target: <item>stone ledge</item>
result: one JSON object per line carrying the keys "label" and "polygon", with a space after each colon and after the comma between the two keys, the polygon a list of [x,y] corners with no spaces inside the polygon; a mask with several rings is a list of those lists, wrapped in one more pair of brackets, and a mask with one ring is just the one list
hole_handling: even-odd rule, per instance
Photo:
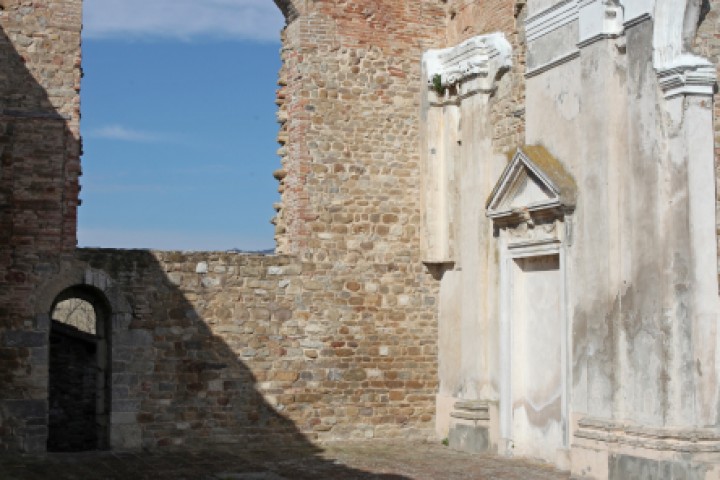
{"label": "stone ledge", "polygon": [[490,403],[486,401],[472,400],[465,401],[459,401],[454,404],[454,408],[458,410],[479,411],[483,411],[487,412],[489,409]]}
{"label": "stone ledge", "polygon": [[646,449],[672,451],[686,453],[713,452],[720,452],[720,432],[712,429],[700,428],[668,428],[646,427],[598,419],[587,418],[582,420],[578,423],[579,427],[574,434],[575,439],[596,441]]}
{"label": "stone ledge", "polygon": [[458,412],[451,412],[450,416],[457,419],[477,421],[490,420],[489,412],[466,412],[460,411]]}

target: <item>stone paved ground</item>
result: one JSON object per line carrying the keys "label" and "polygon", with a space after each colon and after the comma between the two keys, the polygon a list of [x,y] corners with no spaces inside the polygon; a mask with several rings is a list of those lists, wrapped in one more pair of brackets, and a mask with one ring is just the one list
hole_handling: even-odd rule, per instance
{"label": "stone paved ground", "polygon": [[510,460],[487,455],[470,455],[453,451],[439,444],[410,443],[400,440],[392,442],[333,443],[318,450],[295,448],[264,450],[250,446],[221,446],[208,450],[178,450],[147,453],[116,453],[104,452],[49,454],[44,457],[0,455],[0,480],[50,479],[55,480],[126,479],[171,480],[193,479],[210,480],[315,480],[319,479],[434,480],[496,479],[501,480],[567,480],[569,475],[544,465],[520,460]]}

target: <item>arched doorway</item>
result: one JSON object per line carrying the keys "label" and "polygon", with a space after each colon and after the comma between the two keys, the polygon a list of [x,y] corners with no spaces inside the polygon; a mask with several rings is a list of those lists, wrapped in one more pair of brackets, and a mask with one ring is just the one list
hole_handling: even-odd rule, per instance
{"label": "arched doorway", "polygon": [[51,318],[49,364],[49,388],[48,451],[80,451],[108,448],[108,431],[110,403],[109,361],[109,330],[110,308],[106,298],[98,289],[86,286],[75,286],[62,291],[54,300],[50,312]]}

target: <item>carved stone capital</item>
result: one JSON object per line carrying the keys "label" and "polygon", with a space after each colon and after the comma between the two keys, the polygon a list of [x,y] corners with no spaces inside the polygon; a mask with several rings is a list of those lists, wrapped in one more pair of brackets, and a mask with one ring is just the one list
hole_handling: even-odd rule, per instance
{"label": "carved stone capital", "polygon": [[716,79],[716,72],[714,66],[706,59],[691,53],[688,39],[694,37],[700,12],[698,2],[691,0],[686,0],[679,2],[675,0],[657,0],[654,13],[653,61],[660,85],[667,98],[685,94],[702,95],[712,95]]}
{"label": "carved stone capital", "polygon": [[434,49],[426,51],[423,58],[428,85],[432,87],[438,75],[442,87],[450,87],[468,80],[476,78],[480,80],[480,90],[488,92],[493,91],[495,87],[494,83],[499,72],[512,66],[512,48],[503,33],[497,33],[473,37],[454,47],[443,49]]}
{"label": "carved stone capital", "polygon": [[680,95],[707,95],[712,96],[714,92],[714,86],[716,82],[716,69],[710,62],[703,58],[692,55],[686,54],[677,58],[674,64],[667,65],[656,70],[660,86],[663,91],[666,98],[671,98]]}

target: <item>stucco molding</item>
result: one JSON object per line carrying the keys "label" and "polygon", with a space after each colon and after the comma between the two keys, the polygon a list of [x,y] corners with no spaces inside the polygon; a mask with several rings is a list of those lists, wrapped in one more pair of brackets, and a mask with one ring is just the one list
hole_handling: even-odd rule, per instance
{"label": "stucco molding", "polygon": [[549,62],[528,70],[525,74],[525,78],[531,78],[541,74],[580,57],[580,50],[574,50],[553,59]]}
{"label": "stucco molding", "polygon": [[606,38],[616,38],[624,33],[625,10],[619,0],[567,0],[544,10],[527,19],[525,23],[527,42],[532,43],[561,28],[574,22],[578,22],[578,33],[577,46],[582,47]]}
{"label": "stucco molding", "polygon": [[685,453],[720,452],[720,434],[715,429],[699,428],[657,428],[586,417],[578,422],[578,428],[574,433],[574,438],[606,443],[654,450],[671,451]]}
{"label": "stucco molding", "polygon": [[681,57],[676,60],[677,64],[672,66],[656,70],[660,86],[663,91],[666,98],[672,98],[679,95],[703,95],[712,96],[714,92],[714,88],[716,81],[716,68],[708,61],[699,57],[690,55]]}
{"label": "stucco molding", "polygon": [[670,98],[680,95],[713,95],[716,78],[716,71],[711,62],[704,58],[694,54],[690,50],[696,31],[700,13],[700,7],[698,2],[691,0],[680,2],[676,0],[656,0],[654,13],[653,52],[653,63],[662,89],[666,98]]}
{"label": "stucco molding", "polygon": [[536,14],[525,20],[526,38],[528,42],[534,41],[578,19],[579,7],[577,0],[566,0]]}
{"label": "stucco molding", "polygon": [[560,163],[541,146],[527,146],[517,149],[486,202],[486,214],[490,219],[510,221],[514,219],[522,220],[532,214],[560,212],[574,209],[577,191],[575,182]]}
{"label": "stucco molding", "polygon": [[424,69],[427,76],[426,80],[429,88],[433,88],[435,79],[439,76],[442,87],[451,87],[471,79],[480,79],[479,87],[472,90],[476,91],[491,92],[495,90],[495,80],[500,72],[512,67],[512,48],[502,32],[498,32],[490,34],[473,37],[456,46],[444,49],[432,49],[425,52],[423,56]]}

